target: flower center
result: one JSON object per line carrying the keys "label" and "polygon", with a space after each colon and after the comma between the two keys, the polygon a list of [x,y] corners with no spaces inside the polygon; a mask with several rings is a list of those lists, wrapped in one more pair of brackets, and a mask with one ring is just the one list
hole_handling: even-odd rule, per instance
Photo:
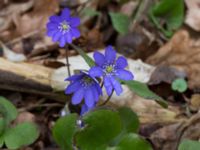
{"label": "flower center", "polygon": [[60,31],[64,34],[69,31],[70,27],[68,22],[64,21],[60,23],[59,27],[58,27]]}
{"label": "flower center", "polygon": [[113,66],[109,65],[111,66],[107,66],[106,69],[107,74],[108,73],[112,73],[114,70]]}
{"label": "flower center", "polygon": [[114,75],[115,73],[115,65],[113,64],[108,64],[103,67],[104,69],[104,71],[106,75]]}
{"label": "flower center", "polygon": [[87,76],[84,76],[81,81],[82,86],[86,87],[92,85],[94,81],[93,80],[93,79]]}

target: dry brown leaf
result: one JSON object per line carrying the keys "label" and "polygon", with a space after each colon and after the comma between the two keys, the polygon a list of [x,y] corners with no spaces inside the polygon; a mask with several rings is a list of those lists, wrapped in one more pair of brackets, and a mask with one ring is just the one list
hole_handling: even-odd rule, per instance
{"label": "dry brown leaf", "polygon": [[139,1],[130,1],[122,5],[120,12],[130,17],[135,9],[136,9],[137,6]]}
{"label": "dry brown leaf", "polygon": [[150,138],[152,143],[153,143],[155,150],[177,150],[177,148],[181,140],[185,139],[198,140],[200,137],[200,132],[199,128],[200,122],[200,113],[198,113],[192,117],[188,120],[174,124],[169,125],[157,130],[152,134]]}
{"label": "dry brown leaf", "polygon": [[59,11],[59,1],[51,0],[30,0],[30,1],[23,3],[12,3],[0,11],[0,38],[4,41],[9,41],[16,38],[20,36],[23,36],[27,34],[32,32],[37,31],[43,34],[45,30],[45,27],[49,17],[50,16],[55,13]]}
{"label": "dry brown leaf", "polygon": [[175,34],[169,42],[159,49],[159,51],[154,55],[149,57],[147,61],[148,63],[156,65],[168,65],[176,68],[187,73],[189,86],[191,88],[199,88],[200,86],[200,77],[199,79],[200,73],[200,39],[195,39],[190,36],[188,32],[188,31],[182,29]]}
{"label": "dry brown leaf", "polygon": [[200,94],[196,94],[192,95],[192,97],[190,101],[190,109],[194,110],[192,111],[196,111],[200,110]]}
{"label": "dry brown leaf", "polygon": [[[31,13],[26,13],[19,17],[17,21],[15,21],[16,27],[17,27],[17,31],[22,35],[23,35],[36,30],[36,31],[44,29],[48,20],[49,16],[50,16],[56,12],[58,12],[59,8],[58,1],[52,0],[35,0],[34,2],[33,11],[29,12]],[[45,9],[44,7],[45,5]]]}
{"label": "dry brown leaf", "polygon": [[27,111],[23,112],[19,113],[19,114],[14,123],[17,124],[25,122],[31,122],[35,123],[36,121],[36,116],[33,114],[29,112],[25,112]]}
{"label": "dry brown leaf", "polygon": [[198,0],[185,0],[186,5],[188,9],[186,16],[185,23],[189,25],[192,28],[197,31],[200,31],[200,1]]}

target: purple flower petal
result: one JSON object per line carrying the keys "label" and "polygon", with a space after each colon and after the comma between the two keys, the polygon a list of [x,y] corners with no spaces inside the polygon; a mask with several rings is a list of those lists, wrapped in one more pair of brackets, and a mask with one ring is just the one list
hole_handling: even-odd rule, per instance
{"label": "purple flower petal", "polygon": [[75,81],[80,80],[83,76],[83,74],[77,74],[79,75],[74,75],[65,79],[65,81]]}
{"label": "purple flower petal", "polygon": [[119,96],[122,92],[123,91],[120,83],[113,77],[110,78],[110,79],[112,83],[113,87],[114,88],[117,95]]}
{"label": "purple flower petal", "polygon": [[67,8],[66,8],[62,10],[61,17],[64,19],[68,20],[70,16],[70,10]]}
{"label": "purple flower petal", "polygon": [[70,21],[70,25],[73,27],[76,27],[80,25],[80,18],[76,17],[71,17],[69,23]]}
{"label": "purple flower petal", "polygon": [[52,36],[59,31],[56,30],[48,30],[47,32],[47,36],[52,37]]}
{"label": "purple flower petal", "polygon": [[45,26],[49,29],[47,30],[51,30],[58,29],[58,25],[59,24],[50,22]]}
{"label": "purple flower petal", "polygon": [[105,59],[104,55],[99,52],[94,52],[93,56],[95,60],[95,63],[99,66],[101,67],[105,62]]}
{"label": "purple flower petal", "polygon": [[106,62],[113,63],[115,61],[116,57],[116,51],[111,47],[113,46],[107,46],[105,50],[105,56]]}
{"label": "purple flower petal", "polygon": [[123,80],[133,80],[133,74],[129,71],[122,69],[117,69],[116,72],[117,77]]}
{"label": "purple flower petal", "polygon": [[92,88],[92,92],[94,97],[94,101],[97,102],[98,102],[99,98],[99,94],[97,90],[96,86],[93,86]]}
{"label": "purple flower petal", "polygon": [[55,42],[59,41],[60,37],[61,39],[62,34],[59,32],[57,32],[53,37],[53,41]]}
{"label": "purple flower petal", "polygon": [[81,108],[81,113],[80,114],[82,115],[89,111],[90,110],[87,106],[86,104],[83,104]]}
{"label": "purple flower petal", "polygon": [[116,64],[117,68],[122,69],[128,66],[127,60],[122,56],[118,57],[118,59],[116,60]]}
{"label": "purple flower petal", "polygon": [[63,35],[60,39],[59,47],[60,45],[60,47],[64,47],[66,43],[65,37]]}
{"label": "purple flower petal", "polygon": [[69,85],[68,86],[65,91],[65,94],[70,94],[78,90],[80,87],[81,86],[79,82],[74,82]]}
{"label": "purple flower petal", "polygon": [[104,79],[104,86],[108,95],[111,95],[113,89],[112,84],[110,80],[110,77],[105,76]]}
{"label": "purple flower petal", "polygon": [[74,38],[76,38],[80,37],[80,31],[78,29],[74,28],[72,28],[71,31],[70,31]]}
{"label": "purple flower petal", "polygon": [[68,43],[72,43],[72,36],[70,32],[69,32],[65,34],[66,42]]}
{"label": "purple flower petal", "polygon": [[102,95],[102,90],[98,82],[97,84],[95,84],[96,89],[98,93],[98,95]]}
{"label": "purple flower petal", "polygon": [[93,93],[91,89],[87,89],[85,92],[84,96],[85,100],[85,104],[90,108],[92,108],[94,105],[95,100],[94,99]]}
{"label": "purple flower petal", "polygon": [[99,67],[96,66],[92,67],[89,71],[89,75],[93,77],[98,77],[102,76],[103,72],[103,70]]}
{"label": "purple flower petal", "polygon": [[56,23],[60,23],[61,22],[61,18],[58,16],[54,15],[52,16],[48,19],[52,22]]}
{"label": "purple flower petal", "polygon": [[72,104],[74,105],[78,104],[82,101],[84,94],[84,90],[85,89],[81,88],[79,90],[75,92],[72,98]]}

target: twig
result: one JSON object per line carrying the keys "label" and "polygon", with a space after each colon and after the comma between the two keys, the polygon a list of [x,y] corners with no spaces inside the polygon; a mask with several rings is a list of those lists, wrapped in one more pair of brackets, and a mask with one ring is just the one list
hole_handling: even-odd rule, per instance
{"label": "twig", "polygon": [[17,110],[20,112],[27,111],[29,111],[36,108],[41,107],[62,107],[63,105],[62,104],[54,103],[50,104],[52,103],[47,103],[45,104],[39,104],[33,105],[25,108],[21,108]]}
{"label": "twig", "polygon": [[148,0],[142,0],[140,1],[139,2],[139,3],[134,14],[133,13],[133,17],[132,28],[134,28],[139,19],[140,19],[143,12],[146,7],[146,5],[148,2]]}

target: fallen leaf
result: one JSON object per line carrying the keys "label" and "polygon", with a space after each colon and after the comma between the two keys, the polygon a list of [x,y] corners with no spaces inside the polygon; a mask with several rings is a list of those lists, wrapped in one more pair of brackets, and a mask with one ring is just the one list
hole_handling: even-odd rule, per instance
{"label": "fallen leaf", "polygon": [[[59,3],[58,1],[50,0],[30,0],[30,1],[22,3],[13,3],[9,5],[7,7],[0,11],[0,15],[4,21],[2,25],[0,27],[0,34],[1,32],[0,38],[4,41],[9,41],[14,39],[20,36],[23,36],[32,32],[37,31],[44,36],[45,28],[49,17],[59,11]],[[45,5],[45,10],[44,8]]]}
{"label": "fallen leaf", "polygon": [[18,54],[14,52],[7,47],[0,41],[0,44],[3,50],[4,56],[4,57],[13,62],[22,62],[26,60],[26,56],[23,54]]}
{"label": "fallen leaf", "polygon": [[155,65],[161,65],[170,66],[175,68],[181,71],[186,72],[188,79],[189,88],[199,88],[200,86],[200,77],[199,79],[200,73],[200,66],[199,68],[200,62],[200,39],[196,38],[197,39],[192,38],[190,34],[186,30],[182,29],[175,34],[169,42],[159,49],[157,53],[147,59],[147,63],[149,63]]}
{"label": "fallen leaf", "polygon": [[125,14],[130,17],[132,14],[134,10],[135,12],[135,10],[137,6],[139,1],[128,1],[128,2],[122,5],[120,12],[124,14]]}
{"label": "fallen leaf", "polygon": [[3,41],[7,41],[11,39],[17,37],[15,36],[19,36],[17,32],[15,27],[13,25],[18,22],[18,19],[20,16],[22,14],[33,7],[34,2],[35,1],[31,0],[30,1],[22,3],[12,3],[6,7],[2,8],[0,12],[0,20],[2,20],[0,24],[0,39]]}
{"label": "fallen leaf", "polygon": [[186,5],[188,9],[186,14],[185,23],[195,30],[198,31],[200,31],[200,1],[198,0],[185,0]]}
{"label": "fallen leaf", "polygon": [[181,141],[184,139],[198,140],[200,137],[200,132],[199,128],[200,122],[200,113],[197,113],[197,114],[193,116],[189,119],[180,121],[177,123],[168,125],[155,131],[150,137],[150,139],[152,143],[154,146],[155,150],[177,150],[177,148]]}
{"label": "fallen leaf", "polygon": [[190,102],[190,109],[194,110],[192,111],[196,111],[200,110],[200,94],[193,94],[191,99]]}
{"label": "fallen leaf", "polygon": [[[46,26],[46,24],[48,20],[49,17],[56,12],[58,12],[59,8],[58,5],[58,1],[52,0],[35,0],[34,2],[33,11],[29,12],[31,13],[26,13],[21,16],[18,19],[15,23],[17,28],[17,31],[22,35],[23,35],[36,30],[37,31],[43,30]],[[45,5],[45,10],[44,8]]]}

